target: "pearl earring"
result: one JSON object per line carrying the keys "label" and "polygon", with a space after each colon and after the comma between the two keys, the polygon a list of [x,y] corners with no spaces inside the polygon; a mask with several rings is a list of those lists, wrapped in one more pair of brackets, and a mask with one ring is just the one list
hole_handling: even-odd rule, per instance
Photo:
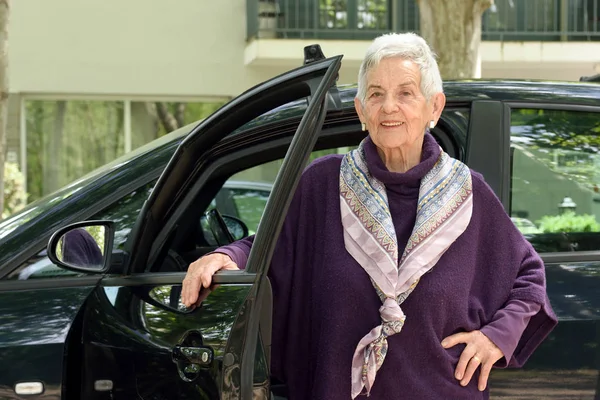
{"label": "pearl earring", "polygon": [[431,120],[429,124],[429,128],[432,129],[436,126],[434,125],[436,125],[434,120]]}
{"label": "pearl earring", "polygon": [[361,123],[361,127],[362,131],[366,131],[366,125],[365,123]]}

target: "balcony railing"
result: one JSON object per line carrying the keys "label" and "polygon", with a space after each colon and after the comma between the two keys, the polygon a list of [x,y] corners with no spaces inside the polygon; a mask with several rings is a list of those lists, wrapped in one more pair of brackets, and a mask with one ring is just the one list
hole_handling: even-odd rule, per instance
{"label": "balcony railing", "polygon": [[[419,14],[416,0],[247,0],[248,31],[247,38],[304,38],[358,40],[369,40],[385,32],[419,31]],[[600,41],[600,0],[495,0],[495,5],[484,13],[482,23],[482,39],[501,41]]]}

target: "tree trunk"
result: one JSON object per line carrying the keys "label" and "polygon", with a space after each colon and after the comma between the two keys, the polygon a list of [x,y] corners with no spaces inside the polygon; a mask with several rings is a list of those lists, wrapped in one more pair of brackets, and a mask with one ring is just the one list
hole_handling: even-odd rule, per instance
{"label": "tree trunk", "polygon": [[420,14],[420,34],[427,41],[438,56],[438,62],[442,79],[464,79],[480,77],[480,69],[479,50],[481,39],[481,25],[483,12],[493,4],[493,0],[417,0]]}
{"label": "tree trunk", "polygon": [[185,117],[186,103],[176,103],[175,106],[175,112],[174,116],[177,122],[179,128],[185,125]]}
{"label": "tree trunk", "polygon": [[6,153],[6,133],[8,113],[8,97],[9,93],[8,74],[8,28],[9,20],[10,0],[0,0],[0,219],[4,206],[4,168]]}
{"label": "tree trunk", "polygon": [[171,132],[179,128],[177,120],[169,110],[167,104],[162,102],[157,102],[156,104],[157,114],[159,118],[167,133]]}

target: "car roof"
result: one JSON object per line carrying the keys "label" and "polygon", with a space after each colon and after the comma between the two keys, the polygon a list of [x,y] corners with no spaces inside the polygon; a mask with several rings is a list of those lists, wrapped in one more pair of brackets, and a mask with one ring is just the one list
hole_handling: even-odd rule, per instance
{"label": "car roof", "polygon": [[471,81],[449,81],[444,83],[444,90],[448,99],[455,101],[465,100],[470,101],[487,99],[514,102],[548,102],[599,105],[600,93],[600,86],[596,83],[553,81],[519,80],[473,80]]}
{"label": "car roof", "polygon": [[[464,80],[444,81],[443,87],[448,103],[469,103],[476,100],[492,100],[514,102],[548,103],[590,105],[600,106],[600,85],[596,83],[582,82],[552,81],[520,80],[477,80]],[[285,119],[297,118],[303,114],[307,106],[305,100],[297,100],[272,110],[231,134],[235,134],[252,126],[259,126],[277,120],[277,114],[285,114]],[[342,105],[340,110],[330,110],[329,114],[333,114],[337,111],[354,113],[354,101],[357,91],[357,84],[338,86],[339,95]]]}

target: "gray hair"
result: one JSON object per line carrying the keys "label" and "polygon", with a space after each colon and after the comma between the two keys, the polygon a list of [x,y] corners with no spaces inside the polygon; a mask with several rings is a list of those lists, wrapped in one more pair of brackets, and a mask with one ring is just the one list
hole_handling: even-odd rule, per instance
{"label": "gray hair", "polygon": [[365,104],[367,87],[367,76],[369,71],[378,65],[381,60],[386,58],[399,57],[413,62],[420,67],[421,77],[421,81],[420,90],[428,102],[434,94],[443,92],[442,80],[436,60],[435,55],[424,39],[415,33],[390,33],[377,37],[369,47],[359,69],[357,96],[363,106]]}

